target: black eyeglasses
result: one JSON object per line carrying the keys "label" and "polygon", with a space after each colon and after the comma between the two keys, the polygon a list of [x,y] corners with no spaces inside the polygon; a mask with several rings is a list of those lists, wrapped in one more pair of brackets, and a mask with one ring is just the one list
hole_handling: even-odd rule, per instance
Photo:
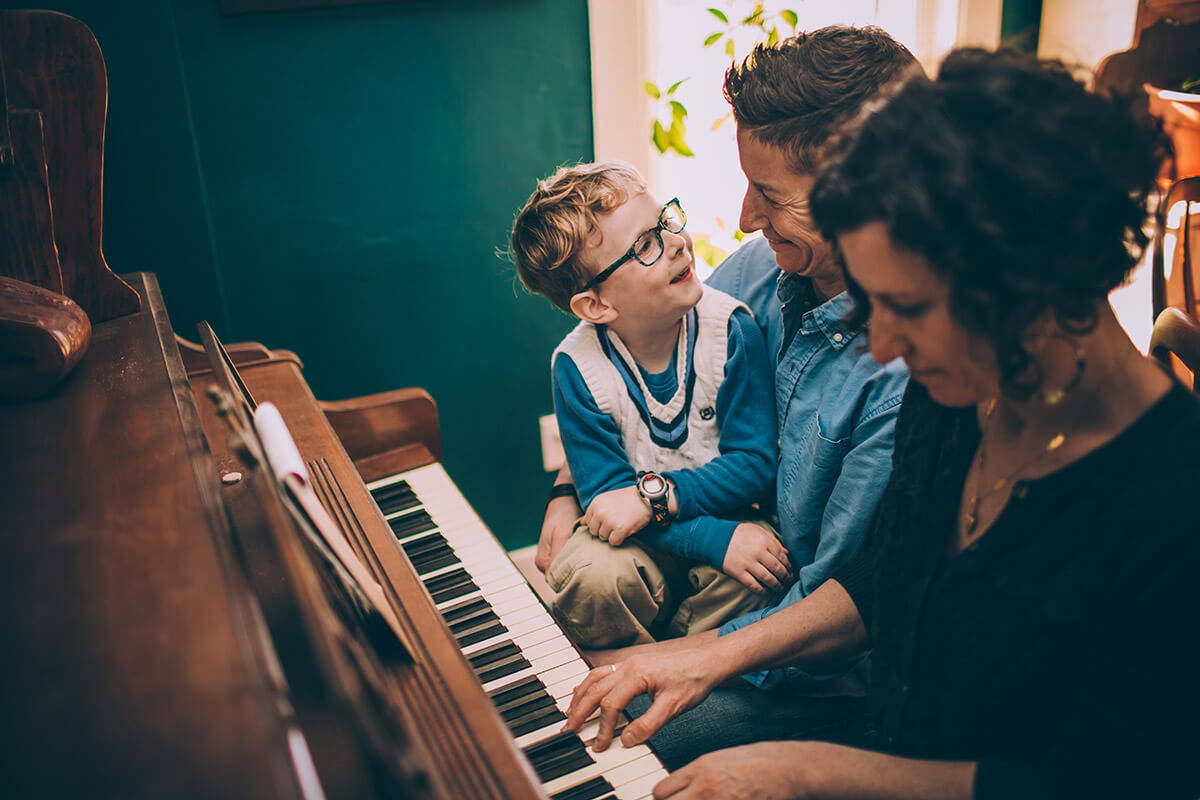
{"label": "black eyeglasses", "polygon": [[674,198],[662,208],[656,226],[640,234],[630,249],[619,259],[587,282],[578,292],[586,291],[605,281],[621,266],[632,259],[649,268],[659,260],[665,251],[661,230],[666,230],[673,233],[681,233],[686,225],[686,215],[681,206],[678,198]]}

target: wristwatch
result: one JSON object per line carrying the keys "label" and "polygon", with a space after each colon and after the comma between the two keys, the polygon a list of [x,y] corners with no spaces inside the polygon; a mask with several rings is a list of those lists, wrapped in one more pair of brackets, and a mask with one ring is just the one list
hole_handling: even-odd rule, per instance
{"label": "wristwatch", "polygon": [[664,527],[669,521],[670,517],[668,502],[668,484],[665,478],[656,472],[650,471],[642,471],[638,473],[636,486],[641,497],[648,505],[652,513],[651,527],[656,528]]}

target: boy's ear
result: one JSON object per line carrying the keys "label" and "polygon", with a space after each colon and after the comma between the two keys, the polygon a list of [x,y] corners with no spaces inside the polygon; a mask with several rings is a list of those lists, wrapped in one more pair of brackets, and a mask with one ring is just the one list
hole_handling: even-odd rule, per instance
{"label": "boy's ear", "polygon": [[572,296],[569,306],[573,314],[581,320],[594,324],[609,324],[618,317],[617,311],[610,302],[603,298],[592,288]]}

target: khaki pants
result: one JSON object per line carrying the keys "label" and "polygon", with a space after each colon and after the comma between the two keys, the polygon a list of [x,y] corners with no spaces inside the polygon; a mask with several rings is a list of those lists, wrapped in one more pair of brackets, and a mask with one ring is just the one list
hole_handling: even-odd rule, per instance
{"label": "khaki pants", "polygon": [[582,524],[575,529],[547,571],[547,582],[555,594],[553,611],[568,634],[580,647],[593,649],[619,647],[692,634],[718,627],[730,619],[771,604],[777,595],[756,595],[734,579],[706,564],[673,555],[638,543],[636,535],[615,548],[592,535]]}

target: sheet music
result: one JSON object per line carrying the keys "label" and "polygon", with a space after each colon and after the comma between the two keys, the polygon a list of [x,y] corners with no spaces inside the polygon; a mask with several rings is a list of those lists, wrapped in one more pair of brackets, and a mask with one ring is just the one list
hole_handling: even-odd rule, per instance
{"label": "sheet music", "polygon": [[277,408],[271,402],[263,402],[254,412],[254,426],[273,474],[293,502],[287,505],[292,513],[298,515],[297,523],[303,528],[314,529],[334,557],[351,583],[384,620],[403,646],[411,653],[412,648],[380,585],[357,557],[340,528],[321,504],[312,487],[306,467],[293,438]]}

